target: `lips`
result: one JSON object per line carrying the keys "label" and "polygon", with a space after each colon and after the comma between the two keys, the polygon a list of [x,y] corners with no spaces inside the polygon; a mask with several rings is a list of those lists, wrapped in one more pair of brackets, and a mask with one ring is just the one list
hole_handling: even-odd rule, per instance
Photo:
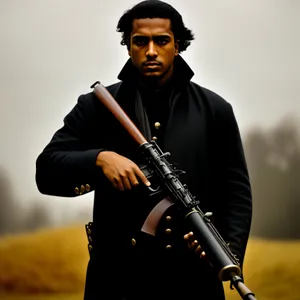
{"label": "lips", "polygon": [[145,65],[143,66],[148,66],[146,67],[153,66],[158,66],[162,65],[158,62],[147,62],[143,64]]}

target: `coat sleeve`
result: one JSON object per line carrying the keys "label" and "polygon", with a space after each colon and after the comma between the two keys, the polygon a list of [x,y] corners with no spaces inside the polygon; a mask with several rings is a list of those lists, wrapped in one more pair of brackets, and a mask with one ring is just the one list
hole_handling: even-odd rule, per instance
{"label": "coat sleeve", "polygon": [[74,197],[92,191],[98,186],[105,181],[104,175],[96,165],[96,158],[99,152],[104,149],[95,146],[91,138],[93,125],[96,119],[97,103],[91,94],[81,95],[73,109],[66,116],[63,121],[63,127],[56,131],[49,143],[38,157],[36,161],[36,183],[39,190],[43,194],[68,197]]}
{"label": "coat sleeve", "polygon": [[219,214],[221,221],[219,225],[224,239],[228,242],[231,249],[236,254],[242,266],[249,236],[252,216],[252,196],[250,180],[245,156],[241,137],[238,125],[231,105],[226,102],[224,108],[219,114],[218,119],[218,132],[217,134],[220,159],[218,164],[222,166],[220,169],[221,177],[222,195],[220,195],[220,209]]}

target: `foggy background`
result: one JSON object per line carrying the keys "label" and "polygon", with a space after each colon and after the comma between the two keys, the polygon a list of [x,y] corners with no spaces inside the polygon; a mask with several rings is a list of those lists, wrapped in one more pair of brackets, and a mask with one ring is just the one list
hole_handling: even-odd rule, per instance
{"label": "foggy background", "polygon": [[[36,158],[49,141],[56,130],[61,127],[63,118],[74,106],[79,95],[91,91],[90,85],[99,79],[105,86],[116,82],[118,74],[128,57],[125,47],[120,45],[121,35],[115,31],[120,15],[138,1],[120,0],[84,0],[42,0],[0,0],[0,144],[0,234],[29,231],[42,226],[59,226],[79,221],[84,223],[92,218],[93,193],[75,198],[64,198],[41,195],[35,186],[35,164]],[[254,212],[252,234],[267,237],[300,238],[299,211],[300,145],[299,141],[300,91],[299,71],[300,67],[300,17],[300,0],[255,0],[249,1],[227,0],[169,0],[171,4],[182,14],[185,25],[194,32],[195,38],[190,47],[182,55],[195,72],[193,81],[219,94],[233,105],[243,138],[251,176],[254,194]]]}

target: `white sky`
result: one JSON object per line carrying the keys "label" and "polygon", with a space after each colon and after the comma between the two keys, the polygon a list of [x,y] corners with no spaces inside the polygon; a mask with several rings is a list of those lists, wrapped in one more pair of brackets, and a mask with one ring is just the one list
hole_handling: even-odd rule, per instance
{"label": "white sky", "polygon": [[[0,115],[1,129],[0,172],[4,172],[10,181],[13,197],[22,211],[30,209],[32,202],[41,201],[52,204],[48,211],[54,211],[54,218],[71,218],[85,208],[91,213],[92,194],[76,199],[65,199],[42,196],[37,190],[34,179],[36,158],[53,134],[62,124],[62,118],[75,104],[79,95],[90,91],[90,85],[98,79],[104,84],[114,83],[121,68],[127,59],[126,49],[120,45],[120,34],[116,32],[116,25],[123,12],[138,2],[123,0],[41,0],[0,0]],[[300,57],[300,0],[253,0],[249,1],[231,0],[168,0],[182,15],[186,26],[194,31],[196,39],[183,55],[195,73],[194,81],[218,93],[232,104],[243,135],[254,125],[271,126],[279,121],[285,116],[291,114],[299,118],[300,114]]]}

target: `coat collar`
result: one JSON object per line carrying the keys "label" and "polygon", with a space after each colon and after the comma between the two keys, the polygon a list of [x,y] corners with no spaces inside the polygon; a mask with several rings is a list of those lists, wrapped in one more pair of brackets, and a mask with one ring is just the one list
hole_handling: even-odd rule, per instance
{"label": "coat collar", "polygon": [[[175,58],[174,65],[174,78],[177,84],[186,84],[191,80],[194,75],[194,72],[180,55],[179,55]],[[137,74],[137,72],[132,63],[131,59],[129,58],[122,69],[118,76],[118,79],[125,82],[130,82],[128,81],[134,82]]]}

